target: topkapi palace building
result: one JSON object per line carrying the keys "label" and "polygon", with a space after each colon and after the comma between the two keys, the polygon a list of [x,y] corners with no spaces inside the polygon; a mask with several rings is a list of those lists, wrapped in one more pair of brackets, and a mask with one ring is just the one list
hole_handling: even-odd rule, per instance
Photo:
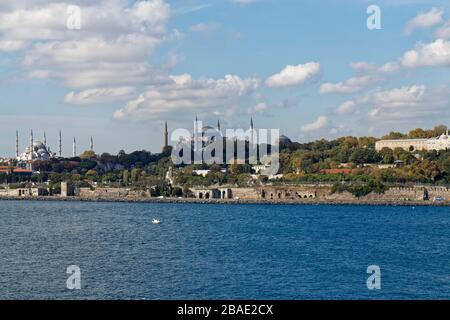
{"label": "topkapi palace building", "polygon": [[449,132],[447,129],[447,132],[438,137],[427,139],[409,139],[387,140],[381,140],[376,143],[375,147],[377,151],[379,151],[386,147],[391,149],[400,148],[409,151],[423,150],[427,151],[438,150],[443,150],[450,149],[450,143]]}

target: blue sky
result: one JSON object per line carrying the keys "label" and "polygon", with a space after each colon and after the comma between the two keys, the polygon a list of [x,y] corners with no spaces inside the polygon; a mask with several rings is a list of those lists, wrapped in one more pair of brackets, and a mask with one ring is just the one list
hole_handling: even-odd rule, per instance
{"label": "blue sky", "polygon": [[[128,151],[143,149],[158,152],[161,148],[163,123],[168,119],[170,128],[191,128],[195,114],[210,125],[220,119],[223,127],[247,128],[251,115],[257,128],[277,128],[294,140],[301,141],[350,135],[367,135],[380,136],[391,130],[405,131],[417,127],[432,127],[438,124],[448,124],[450,105],[450,3],[442,1],[412,0],[394,1],[363,1],[359,0],[323,1],[266,0],[242,1],[225,0],[213,1],[196,0],[106,1],[73,0],[68,2],[45,0],[20,0],[13,3],[0,0],[0,132],[3,138],[0,143],[0,156],[13,156],[15,131],[19,129],[21,149],[25,147],[31,127],[39,138],[46,130],[50,146],[56,151],[58,129],[63,131],[63,154],[70,155],[72,138],[77,136],[78,150],[88,149],[90,135],[94,136],[96,152],[116,153],[121,149]],[[368,30],[366,22],[368,15],[365,10],[372,4],[379,5],[381,12],[381,30]],[[76,5],[81,9],[80,29],[68,29],[66,25],[70,15],[66,12],[69,5]]]}

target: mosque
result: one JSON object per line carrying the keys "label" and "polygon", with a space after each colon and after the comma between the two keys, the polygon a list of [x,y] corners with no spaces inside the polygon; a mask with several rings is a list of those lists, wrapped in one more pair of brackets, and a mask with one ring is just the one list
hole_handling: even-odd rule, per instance
{"label": "mosque", "polygon": [[52,152],[49,146],[47,146],[46,135],[44,131],[43,141],[34,140],[33,130],[31,130],[30,137],[30,142],[23,152],[19,154],[19,135],[16,130],[16,159],[20,162],[24,162],[36,160],[48,160],[56,157],[56,154]]}
{"label": "mosque", "polygon": [[[194,126],[194,134],[191,135],[190,141],[179,141],[182,143],[191,143],[195,149],[196,146],[195,141],[197,138],[201,149],[205,148],[205,146],[214,141],[214,136],[209,137],[209,133],[214,132],[218,133],[219,136],[225,137],[221,129],[220,121],[218,119],[216,128],[209,126],[205,125],[200,130],[199,125],[201,123],[196,115]],[[253,118],[250,118],[250,125],[247,132],[248,136],[244,138],[251,145],[256,145],[258,141],[254,141],[254,139],[257,135],[254,127]],[[169,146],[169,137],[168,124],[166,120],[165,122],[164,133],[163,137],[164,141],[164,146],[165,148]],[[292,143],[291,139],[284,135],[279,136],[279,142],[286,145]],[[194,135],[197,133],[197,136]]]}
{"label": "mosque", "polygon": [[[199,143],[201,144],[203,148],[208,144],[214,141],[214,137],[208,137],[209,133],[214,132],[218,133],[219,136],[224,136],[221,130],[220,122],[218,119],[216,128],[206,125],[201,128],[198,127],[202,122],[198,120],[198,117],[196,116],[194,124],[194,132],[191,137],[191,141],[181,141],[184,143],[190,143],[195,144],[195,139],[199,139]],[[253,120],[251,117],[250,124],[248,135],[249,135],[248,140],[251,145],[253,142],[253,137],[255,133],[253,124]],[[169,134],[167,121],[165,121],[164,140],[164,147],[169,147]]]}
{"label": "mosque", "polygon": [[[44,131],[43,139],[42,141],[34,139],[33,129],[31,130],[29,140],[29,144],[22,153],[19,153],[19,134],[16,130],[16,145],[15,158],[19,163],[23,164],[30,163],[34,161],[43,160],[49,160],[53,158],[62,158],[62,135],[60,130],[59,132],[58,139],[59,143],[58,147],[58,153],[52,151],[47,143],[46,134]],[[76,139],[74,136],[73,140],[72,151],[72,156],[75,157],[77,156],[77,150]],[[93,137],[91,137],[90,143],[90,147],[93,152]]]}

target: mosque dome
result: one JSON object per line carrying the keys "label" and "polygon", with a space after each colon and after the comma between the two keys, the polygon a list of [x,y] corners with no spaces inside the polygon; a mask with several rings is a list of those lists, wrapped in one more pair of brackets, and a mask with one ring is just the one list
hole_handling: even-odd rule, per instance
{"label": "mosque dome", "polygon": [[288,144],[292,143],[291,139],[284,135],[281,135],[279,139],[279,142],[284,144]]}
{"label": "mosque dome", "polygon": [[32,154],[32,158],[31,155],[30,150],[30,146],[26,147],[23,153],[18,156],[18,160],[24,161],[31,160],[48,160],[53,157],[54,157],[54,155],[50,150],[48,146],[44,143],[42,141],[36,140],[37,141],[33,141]]}
{"label": "mosque dome", "polygon": [[202,131],[203,133],[209,130],[216,130],[216,129],[210,126],[204,126],[202,129]]}

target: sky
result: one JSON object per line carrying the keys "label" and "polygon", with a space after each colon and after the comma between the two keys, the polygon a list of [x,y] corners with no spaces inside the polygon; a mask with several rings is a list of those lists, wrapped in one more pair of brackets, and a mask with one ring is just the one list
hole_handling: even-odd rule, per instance
{"label": "sky", "polygon": [[[405,132],[417,127],[430,128],[440,124],[450,125],[450,2],[425,0],[332,0],[150,0],[146,1],[106,0],[95,1],[87,0],[0,0],[0,156],[13,156],[15,151],[15,131],[19,131],[20,152],[25,148],[32,128],[38,140],[46,133],[48,144],[56,152],[58,131],[62,130],[64,155],[71,155],[73,136],[77,139],[77,148],[80,152],[89,148],[90,136],[94,136],[94,145],[96,153],[141,150],[158,152],[162,149],[164,121],[168,121],[170,130],[181,128],[191,129],[196,115],[206,124],[215,125],[220,119],[222,128],[248,128],[252,116],[256,128],[278,129],[293,140],[301,142],[351,135],[379,137],[392,130]],[[377,5],[380,15],[368,10],[370,5]],[[379,21],[379,28],[368,27]]]}

